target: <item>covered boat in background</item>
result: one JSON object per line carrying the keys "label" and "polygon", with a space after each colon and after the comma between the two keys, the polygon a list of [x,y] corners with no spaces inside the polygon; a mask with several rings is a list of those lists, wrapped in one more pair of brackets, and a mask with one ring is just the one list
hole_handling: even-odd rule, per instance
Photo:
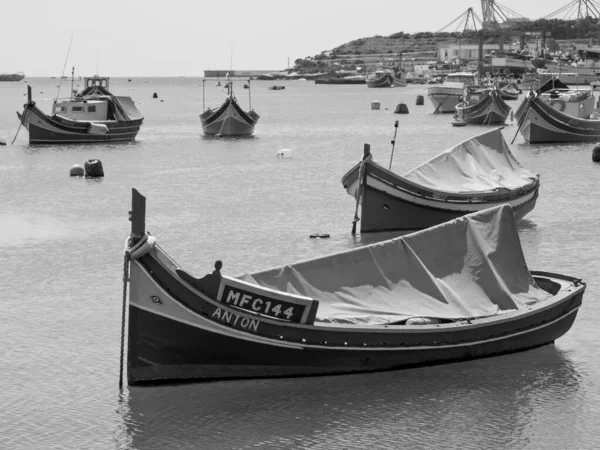
{"label": "covered boat in background", "polygon": [[197,279],[180,267],[145,229],[145,198],[133,190],[132,229],[126,250],[125,281],[130,283],[127,319],[122,320],[128,329],[127,378],[130,385],[154,382],[337,374],[395,369],[472,359],[521,351],[548,344],[565,334],[573,324],[585,290],[585,283],[566,275],[529,271],[522,251],[512,209],[506,205],[467,216],[421,232],[293,264],[234,277],[222,274],[223,263],[217,261],[213,272]]}
{"label": "covered boat in background", "polygon": [[501,128],[497,128],[467,140],[447,150],[403,175],[397,174],[374,162],[370,149],[366,149],[361,161],[342,177],[342,183],[348,194],[354,197],[361,208],[360,221],[360,232],[370,232],[423,229],[453,219],[462,215],[506,203],[513,207],[516,218],[522,218],[534,208],[538,195],[540,181],[539,176],[522,167],[510,150],[501,132]]}
{"label": "covered boat in background", "polygon": [[[199,115],[201,122],[204,134],[218,136],[249,136],[253,134],[255,126],[258,121],[260,116],[251,108],[251,100],[249,99],[250,107],[250,111],[245,111],[240,107],[236,98],[233,92],[233,82],[229,80],[229,75],[228,73],[226,86],[227,90],[227,96],[225,100],[218,108],[213,109],[204,107],[204,84],[206,79],[203,80],[203,106],[204,112]],[[249,96],[250,99],[250,80],[247,81]]]}
{"label": "covered boat in background", "polygon": [[113,142],[133,141],[138,134],[144,118],[130,97],[120,96],[114,96],[109,90],[109,77],[94,76],[84,78],[85,86],[84,90],[65,99],[55,98],[52,107],[52,113],[48,115],[39,109],[31,94],[31,86],[28,86],[28,101],[22,114],[17,112],[20,122],[29,132],[29,144],[53,144]]}
{"label": "covered boat in background", "polygon": [[464,96],[463,101],[456,106],[456,111],[458,118],[468,125],[504,125],[512,108],[502,99],[498,88],[483,89],[467,87]]}
{"label": "covered boat in background", "polygon": [[449,73],[441,85],[432,85],[427,88],[427,95],[434,108],[434,113],[455,113],[456,107],[464,93],[466,86],[473,86],[478,84],[478,78],[476,73],[466,72]]}
{"label": "covered boat in background", "polygon": [[516,116],[519,129],[525,141],[532,143],[589,142],[594,141],[600,141],[600,121],[595,112],[595,99],[592,89],[571,89],[558,80],[549,80],[537,91],[529,91],[517,111]]}

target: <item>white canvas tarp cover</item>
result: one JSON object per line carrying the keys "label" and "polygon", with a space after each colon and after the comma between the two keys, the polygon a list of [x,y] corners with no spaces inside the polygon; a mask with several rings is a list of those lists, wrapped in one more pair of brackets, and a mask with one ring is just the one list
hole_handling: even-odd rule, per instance
{"label": "white canvas tarp cover", "polygon": [[538,288],[526,265],[520,244],[512,209],[507,204],[465,216],[410,235],[295,264],[240,276],[244,280],[266,287],[310,297],[320,301],[316,321],[325,322],[365,324],[379,324],[400,321],[413,317],[422,317],[454,319],[487,316],[520,309],[548,298],[550,294]]}
{"label": "white canvas tarp cover", "polygon": [[529,190],[536,184],[538,177],[530,171],[522,167],[510,150],[501,133],[501,128],[497,128],[463,142],[449,149],[423,164],[404,174],[403,177],[422,186],[437,190],[449,192],[472,192],[491,191],[502,188],[512,190],[522,189]]}

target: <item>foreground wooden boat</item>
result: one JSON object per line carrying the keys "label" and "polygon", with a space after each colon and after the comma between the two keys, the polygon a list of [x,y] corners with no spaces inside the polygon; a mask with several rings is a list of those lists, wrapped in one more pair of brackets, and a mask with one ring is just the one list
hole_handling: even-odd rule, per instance
{"label": "foreground wooden boat", "polygon": [[463,101],[456,106],[456,112],[459,119],[470,125],[503,125],[508,117],[511,107],[503,101],[497,88],[487,89],[481,89],[467,88]]}
{"label": "foreground wooden boat", "polygon": [[[228,77],[227,87],[227,97],[220,107],[215,109],[205,108],[205,111],[199,115],[201,122],[203,131],[205,135],[226,136],[248,136],[253,134],[255,126],[260,117],[254,110],[244,111],[239,105],[233,91],[233,84]],[[204,91],[204,82],[207,80],[203,80],[203,93]],[[250,87],[249,80],[247,85]]]}
{"label": "foreground wooden boat", "polygon": [[360,232],[369,232],[422,229],[453,219],[462,215],[506,203],[511,205],[517,218],[522,218],[534,208],[539,190],[539,176],[522,167],[511,152],[501,133],[501,128],[497,128],[458,144],[403,175],[397,174],[374,162],[369,148],[364,154],[362,160],[342,177],[342,185],[361,205]]}
{"label": "foreground wooden boat", "polygon": [[53,105],[51,114],[47,114],[40,110],[32,98],[30,85],[28,88],[28,101],[22,114],[17,112],[20,122],[29,132],[29,144],[79,144],[105,142],[117,142],[134,141],[140,129],[144,118],[130,97],[114,96],[109,90],[109,78],[95,76],[84,79],[85,89],[81,92],[65,99],[55,99]]}
{"label": "foreground wooden boat", "polygon": [[594,114],[594,96],[592,90],[585,90],[571,89],[560,83],[561,87],[554,81],[555,89],[542,88],[538,91],[529,91],[516,112],[516,116],[519,129],[526,142],[533,143],[590,142],[600,140],[600,119]]}
{"label": "foreground wooden boat", "polygon": [[126,253],[129,280],[127,378],[130,385],[153,382],[336,374],[406,368],[499,355],[530,349],[553,342],[570,330],[582,301],[585,284],[573,277],[543,272],[529,272],[521,248],[512,210],[506,205],[470,215],[418,233],[295,264],[233,278],[222,274],[223,264],[218,260],[212,273],[197,279],[182,269],[145,231],[145,198],[133,190],[132,232]]}

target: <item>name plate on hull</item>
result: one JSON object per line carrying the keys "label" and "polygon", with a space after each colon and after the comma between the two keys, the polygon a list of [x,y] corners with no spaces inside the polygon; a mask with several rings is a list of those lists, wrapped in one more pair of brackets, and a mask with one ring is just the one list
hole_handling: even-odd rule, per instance
{"label": "name plate on hull", "polygon": [[291,294],[262,287],[236,279],[222,276],[218,292],[217,300],[227,306],[285,321],[308,324],[314,323],[319,302],[308,297]]}

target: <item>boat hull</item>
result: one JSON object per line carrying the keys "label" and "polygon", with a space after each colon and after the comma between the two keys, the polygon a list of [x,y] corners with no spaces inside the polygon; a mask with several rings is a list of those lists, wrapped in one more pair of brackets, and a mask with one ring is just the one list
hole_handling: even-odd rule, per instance
{"label": "boat hull", "polygon": [[459,102],[460,97],[464,94],[464,90],[461,88],[454,88],[439,86],[428,87],[427,95],[434,108],[434,113],[454,113]]}
{"label": "boat hull", "polygon": [[469,125],[501,125],[505,123],[512,108],[501,99],[498,90],[492,90],[485,93],[483,99],[476,104],[465,106],[457,105],[456,110],[459,118]]}
{"label": "boat hull", "polygon": [[367,185],[363,193],[360,227],[361,233],[401,230],[417,230],[427,228],[462,216],[470,213],[507,203],[512,206],[516,219],[521,219],[533,210],[536,204],[539,191],[537,189],[517,199],[505,201],[455,204],[446,202],[442,200],[426,199],[409,192],[396,191],[393,195],[387,192],[384,185],[368,178]]}
{"label": "boat hull", "polygon": [[207,135],[234,136],[248,136],[253,134],[258,117],[254,112],[256,119],[251,116],[240,109],[239,106],[230,100],[227,105],[214,112],[207,111],[199,116],[202,124],[203,133]]}
{"label": "boat hull", "polygon": [[531,94],[529,98],[525,99],[517,114],[517,119],[520,124],[520,131],[525,141],[531,143],[556,143],[579,142],[593,142],[600,141],[600,120],[588,119],[581,119],[571,116],[565,114],[548,105],[540,99]]}
{"label": "boat hull", "polygon": [[389,88],[393,87],[394,83],[394,77],[390,74],[384,74],[383,76],[376,78],[367,78],[366,83],[369,88]]}
{"label": "boat hull", "polygon": [[[129,311],[128,384],[181,380],[199,380],[339,374],[407,368],[465,360],[522,351],[551,343],[566,333],[572,325],[582,301],[584,285],[566,287],[550,301],[532,306],[529,310],[447,325],[427,326],[320,326],[283,323],[262,318],[256,320],[244,312],[227,310],[226,306],[184,286],[156,255],[150,254],[131,265],[131,291]],[[542,285],[551,274],[539,274],[538,284]]]}
{"label": "boat hull", "polygon": [[97,121],[93,123],[104,125],[106,132],[97,134],[91,132],[90,122],[73,120],[56,116],[50,116],[44,113],[34,104],[26,107],[22,115],[19,115],[21,122],[29,132],[29,144],[79,144],[109,142],[127,142],[134,141],[144,120],[122,121]]}

